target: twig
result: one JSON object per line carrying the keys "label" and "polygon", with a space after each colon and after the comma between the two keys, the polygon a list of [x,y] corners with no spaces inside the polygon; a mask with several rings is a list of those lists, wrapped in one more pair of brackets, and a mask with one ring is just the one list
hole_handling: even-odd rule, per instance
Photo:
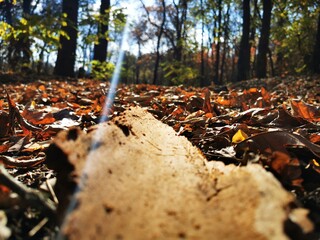
{"label": "twig", "polygon": [[45,182],[48,189],[52,197],[54,203],[57,204],[59,203],[58,199],[51,185],[48,181],[47,178]]}
{"label": "twig", "polygon": [[55,215],[56,209],[56,207],[53,202],[49,199],[45,199],[45,198],[41,193],[27,187],[18,181],[8,173],[2,164],[0,164],[0,183],[11,189],[14,193],[15,192],[29,204],[29,206],[33,207],[46,213],[50,215]]}
{"label": "twig", "polygon": [[36,226],[29,231],[29,234],[28,232],[29,237],[33,237],[45,224],[50,220],[46,217],[47,218],[42,219]]}

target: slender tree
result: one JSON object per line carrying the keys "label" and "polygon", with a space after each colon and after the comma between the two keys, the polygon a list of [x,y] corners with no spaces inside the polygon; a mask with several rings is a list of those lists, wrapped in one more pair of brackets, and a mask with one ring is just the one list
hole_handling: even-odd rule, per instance
{"label": "slender tree", "polygon": [[[25,64],[29,64],[31,60],[31,52],[30,47],[31,45],[28,32],[26,34],[21,37],[21,39],[19,39],[18,46],[19,44],[21,49],[22,55],[22,63]],[[27,19],[29,19],[31,12],[31,6],[32,0],[24,0],[23,3],[22,8],[23,6],[23,17]]]}
{"label": "slender tree", "polygon": [[174,28],[172,29],[171,30],[170,34],[168,35],[167,36],[172,44],[174,52],[174,57],[177,62],[181,63],[182,61],[183,56],[184,42],[186,38],[186,24],[188,9],[188,1],[190,0],[179,0],[177,4],[174,0],[173,3],[173,11],[169,13],[172,23]]}
{"label": "slender tree", "polygon": [[242,4],[243,14],[242,35],[241,39],[239,52],[238,69],[238,73],[237,80],[240,81],[245,80],[249,78],[250,66],[250,45],[249,41],[250,29],[250,0],[243,0]]}
{"label": "slender tree", "polygon": [[270,26],[271,20],[272,8],[272,4],[273,6],[272,0],[263,0],[263,14],[262,23],[261,34],[259,40],[258,50],[256,72],[258,78],[265,78],[267,74],[267,55],[269,47]]}
{"label": "slender tree", "polygon": [[110,0],[101,0],[100,11],[100,21],[98,27],[98,44],[94,44],[94,54],[93,59],[102,62],[106,61],[107,58],[108,42],[107,36],[109,27],[109,13],[108,11],[110,7]]}
{"label": "slender tree", "polygon": [[201,55],[200,72],[200,86],[203,87],[207,85],[206,83],[205,76],[205,70],[204,53],[204,32],[205,28],[204,17],[204,5],[203,0],[200,0],[200,4],[201,22]]}
{"label": "slender tree", "polygon": [[[283,0],[280,5],[278,2],[276,10],[274,11],[276,16],[275,31],[275,39],[280,42],[286,37],[285,24],[288,22],[287,17],[286,11],[287,1]],[[279,48],[278,48],[276,52],[275,73],[278,75],[282,75],[285,71],[284,66],[284,62],[285,58],[284,57],[284,52],[285,52],[281,47]]]}
{"label": "slender tree", "polygon": [[157,38],[156,53],[155,65],[154,69],[153,80],[153,84],[159,84],[158,77],[158,70],[160,62],[160,48],[162,36],[164,31],[164,27],[166,22],[166,5],[165,0],[161,0],[162,6],[162,19],[161,24],[158,30]]}
{"label": "slender tree", "polygon": [[79,0],[63,0],[62,5],[62,12],[66,15],[67,25],[62,25],[61,30],[65,32],[69,36],[60,35],[60,40],[61,48],[59,48],[56,63],[55,70],[55,74],[62,76],[74,76],[74,69],[76,57],[77,37],[78,32],[77,29],[77,20],[78,16]]}
{"label": "slender tree", "polygon": [[[253,0],[253,13],[250,22],[250,37],[249,44],[250,44],[249,48],[251,49],[255,49],[256,47],[256,36],[257,22],[262,20],[259,12],[258,0]],[[250,66],[249,76],[254,76],[255,68],[251,66],[255,66],[256,58],[256,54],[251,55],[252,54],[250,50]],[[253,58],[252,60],[251,58],[252,56]]]}
{"label": "slender tree", "polygon": [[141,49],[144,44],[146,41],[147,40],[146,37],[148,35],[146,30],[147,28],[147,20],[138,21],[140,22],[135,22],[133,31],[131,33],[132,36],[135,40],[138,45],[138,54],[136,59],[135,74],[135,82],[137,85],[140,81],[140,75],[142,56],[142,51]]}
{"label": "slender tree", "polygon": [[219,79],[220,61],[220,54],[222,30],[222,0],[218,0],[218,25],[217,32],[218,30],[217,36],[216,53],[215,69],[214,82],[214,83],[219,84],[221,83],[221,79]]}
{"label": "slender tree", "polygon": [[157,43],[156,44],[156,55],[154,67],[153,72],[153,84],[161,84],[158,77],[158,71],[160,63],[160,56],[161,58],[160,51],[161,43],[163,34],[164,34],[165,29],[167,9],[165,0],[160,0],[161,6],[157,8],[159,12],[160,10],[161,12],[161,21],[160,25],[151,19],[149,10],[146,6],[142,0],[140,0],[141,3],[146,12],[148,20],[151,25],[156,28]]}
{"label": "slender tree", "polygon": [[224,70],[226,58],[228,45],[229,35],[229,30],[230,12],[230,4],[227,5],[227,10],[225,15],[224,28],[224,37],[223,48],[223,52],[221,62],[220,72],[220,76],[219,78],[222,83],[224,76]]}

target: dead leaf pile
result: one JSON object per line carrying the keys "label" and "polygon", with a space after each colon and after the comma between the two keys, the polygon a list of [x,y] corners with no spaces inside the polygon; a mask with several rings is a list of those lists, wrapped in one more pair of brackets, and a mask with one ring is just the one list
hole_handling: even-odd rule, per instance
{"label": "dead leaf pile", "polygon": [[[194,145],[198,147],[209,160],[220,160],[227,164],[245,165],[249,163],[260,164],[273,173],[289,191],[293,191],[304,206],[311,209],[311,218],[320,226],[320,199],[319,195],[320,187],[320,78],[290,78],[285,79],[253,80],[217,88],[213,87],[200,89],[195,87],[175,86],[168,87],[143,84],[119,86],[108,119],[116,116],[130,106],[140,106],[152,113],[156,118],[169,125],[180,135],[186,136]],[[55,196],[50,189],[50,181],[55,179],[55,173],[45,167],[45,151],[53,138],[59,131],[76,126],[85,131],[101,119],[109,84],[93,80],[63,81],[38,81],[27,83],[2,84],[0,91],[0,161],[10,174],[25,185],[39,191],[53,201]],[[0,192],[6,199],[0,203],[0,207],[6,211],[9,226],[14,239],[36,236],[48,236],[57,230],[54,224],[44,220],[47,216],[39,213],[39,209],[29,208],[13,197],[13,190],[0,181]],[[20,207],[12,211],[12,206],[18,203]]]}

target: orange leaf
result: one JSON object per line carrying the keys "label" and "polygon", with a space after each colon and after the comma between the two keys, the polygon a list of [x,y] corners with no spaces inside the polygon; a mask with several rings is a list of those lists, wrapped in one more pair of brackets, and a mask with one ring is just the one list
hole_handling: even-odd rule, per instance
{"label": "orange leaf", "polygon": [[20,114],[29,122],[32,124],[38,125],[39,124],[50,124],[54,122],[55,122],[55,118],[53,117],[52,113],[40,112],[42,111],[26,109]]}
{"label": "orange leaf", "polygon": [[179,106],[175,108],[171,114],[174,116],[176,116],[180,115],[185,111],[182,109],[183,108]]}
{"label": "orange leaf", "polygon": [[275,171],[279,173],[283,181],[289,183],[293,185],[297,185],[301,184],[301,178],[300,180],[301,173],[300,164],[298,159],[294,158],[292,159],[288,154],[278,151],[276,151],[272,153],[272,154],[270,167]]}
{"label": "orange leaf", "polygon": [[41,85],[37,88],[41,91],[45,91],[46,89],[47,88],[43,85]]}
{"label": "orange leaf", "polygon": [[311,139],[309,140],[313,143],[320,143],[320,133],[316,134],[312,134],[309,139]]}
{"label": "orange leaf", "polygon": [[291,105],[293,113],[293,115],[298,116],[310,121],[319,122],[320,120],[320,108],[312,105],[310,104],[308,104],[301,100],[291,100]]}

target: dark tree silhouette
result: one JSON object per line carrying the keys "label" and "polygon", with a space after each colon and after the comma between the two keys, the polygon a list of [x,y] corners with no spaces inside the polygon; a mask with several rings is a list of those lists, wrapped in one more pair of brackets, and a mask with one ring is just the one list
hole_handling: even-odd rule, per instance
{"label": "dark tree silhouette", "polygon": [[238,73],[237,80],[240,81],[245,80],[249,78],[250,66],[250,45],[249,41],[250,29],[250,0],[243,0],[243,15],[242,34],[239,52],[238,69]]}
{"label": "dark tree silhouette", "polygon": [[228,49],[229,31],[230,13],[230,4],[228,4],[227,9],[225,16],[224,25],[224,37],[223,48],[223,52],[221,62],[220,73],[220,77],[219,77],[221,82],[223,81],[224,77],[224,76],[226,57]]}
{"label": "dark tree silhouette", "polygon": [[257,59],[256,73],[258,78],[265,78],[267,74],[267,54],[269,50],[269,43],[270,27],[272,7],[272,0],[263,0],[263,14],[262,23],[261,34],[259,40],[258,52]]}
{"label": "dark tree silhouette", "polygon": [[99,40],[98,44],[94,44],[94,55],[93,59],[102,62],[106,61],[107,57],[108,45],[108,41],[106,37],[109,27],[109,15],[108,10],[110,7],[110,0],[101,0],[100,11],[101,21],[98,26],[98,36]]}
{"label": "dark tree silhouette", "polygon": [[60,39],[61,48],[59,48],[56,63],[55,70],[55,74],[62,76],[74,76],[74,69],[76,57],[77,35],[78,31],[77,30],[77,22],[78,14],[79,0],[63,0],[62,5],[62,12],[67,14],[67,26],[62,26],[60,29],[67,33],[69,39],[61,34]]}
{"label": "dark tree silhouette", "polygon": [[320,74],[320,13],[318,17],[317,32],[316,39],[313,52],[312,67],[312,71],[315,73]]}
{"label": "dark tree silhouette", "polygon": [[220,41],[222,34],[222,1],[220,0],[218,0],[218,31],[216,49],[216,55],[215,68],[214,83],[219,84],[221,84],[221,79],[219,79],[220,61],[220,57],[221,39]]}

